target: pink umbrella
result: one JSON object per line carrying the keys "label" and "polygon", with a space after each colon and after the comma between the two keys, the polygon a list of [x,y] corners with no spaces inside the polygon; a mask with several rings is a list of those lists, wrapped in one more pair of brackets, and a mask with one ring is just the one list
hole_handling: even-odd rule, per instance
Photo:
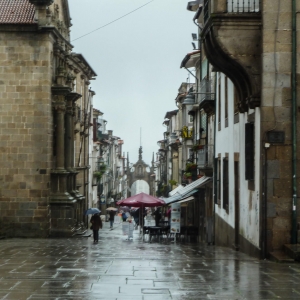
{"label": "pink umbrella", "polygon": [[143,193],[140,193],[138,194],[125,199],[121,200],[117,202],[117,205],[129,206],[136,207],[152,207],[161,206],[165,205],[165,202],[162,200],[147,194]]}

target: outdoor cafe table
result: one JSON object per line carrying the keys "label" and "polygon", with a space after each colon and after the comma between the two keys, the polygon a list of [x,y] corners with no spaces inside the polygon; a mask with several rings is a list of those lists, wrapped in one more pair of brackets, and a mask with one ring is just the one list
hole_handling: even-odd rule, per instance
{"label": "outdoor cafe table", "polygon": [[151,237],[154,236],[158,236],[160,239],[161,233],[161,229],[163,228],[156,226],[149,226],[149,242],[151,242]]}

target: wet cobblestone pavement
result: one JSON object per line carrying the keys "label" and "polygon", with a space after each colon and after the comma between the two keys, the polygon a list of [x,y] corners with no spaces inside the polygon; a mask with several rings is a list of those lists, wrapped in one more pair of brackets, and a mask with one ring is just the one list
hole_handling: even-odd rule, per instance
{"label": "wet cobblestone pavement", "polygon": [[68,239],[8,239],[0,240],[0,299],[12,299],[16,300],[27,299],[83,299],[122,300],[164,300],[239,299],[300,299],[300,264],[280,264],[267,261],[260,261],[230,249],[191,243],[174,243],[165,240],[160,242],[154,240],[150,243],[141,241],[136,230],[133,240],[129,241],[122,235],[121,226],[117,224],[113,230],[109,230],[107,222],[100,232],[99,244],[93,244],[92,237],[79,237]]}

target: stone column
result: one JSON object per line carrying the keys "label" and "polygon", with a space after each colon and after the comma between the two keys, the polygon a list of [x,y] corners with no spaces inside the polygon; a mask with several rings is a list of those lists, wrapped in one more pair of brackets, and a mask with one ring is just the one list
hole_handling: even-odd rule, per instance
{"label": "stone column", "polygon": [[56,164],[55,168],[51,172],[51,194],[50,198],[51,216],[51,224],[50,235],[55,237],[62,236],[71,236],[74,230],[74,226],[76,222],[75,217],[75,206],[76,200],[68,191],[67,180],[69,173],[65,168],[65,118],[66,104],[65,95],[70,92],[70,88],[66,87],[53,87],[52,90],[54,97],[53,107],[55,116],[56,123],[54,124],[55,128],[55,137],[54,145],[55,143]]}
{"label": "stone column", "polygon": [[76,170],[75,161],[75,149],[74,145],[75,135],[75,123],[76,107],[75,103],[82,96],[78,93],[72,92],[66,96],[67,103],[66,124],[66,135],[65,139],[66,145],[65,151],[66,167],[69,173],[68,178],[68,190],[71,195],[76,199],[76,225],[77,231],[82,225],[82,215],[83,213],[80,208],[81,207],[81,203],[84,198],[84,196],[78,191],[76,183],[76,178],[78,173],[80,173]]}

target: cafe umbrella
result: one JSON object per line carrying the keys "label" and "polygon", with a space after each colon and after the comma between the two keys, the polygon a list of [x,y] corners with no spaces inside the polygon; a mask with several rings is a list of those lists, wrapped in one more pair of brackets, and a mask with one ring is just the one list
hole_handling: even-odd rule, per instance
{"label": "cafe umbrella", "polygon": [[140,193],[138,194],[125,199],[121,200],[117,202],[117,205],[122,206],[141,207],[154,207],[161,206],[165,205],[165,201],[144,193]]}
{"label": "cafe umbrella", "polygon": [[[120,205],[126,206],[137,207],[142,208],[141,212],[143,212],[145,207],[156,207],[165,205],[165,204],[164,200],[160,199],[159,199],[148,194],[142,193],[138,193],[140,194],[137,194],[128,198],[119,201],[115,204]],[[143,220],[143,216],[142,218],[142,228],[144,224]]]}

